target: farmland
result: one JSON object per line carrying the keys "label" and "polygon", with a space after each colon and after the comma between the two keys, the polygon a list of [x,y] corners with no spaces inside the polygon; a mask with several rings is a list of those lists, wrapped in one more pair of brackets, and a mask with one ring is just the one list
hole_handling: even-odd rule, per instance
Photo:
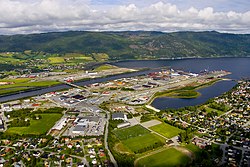
{"label": "farmland", "polygon": [[190,158],[184,154],[180,152],[173,148],[168,148],[170,149],[167,149],[158,153],[154,154],[144,158],[140,159],[135,166],[140,167],[154,167],[165,166],[163,167],[172,166],[185,166],[186,163],[187,165],[190,160]]}
{"label": "farmland", "polygon": [[9,82],[9,84],[4,85],[0,85],[0,95],[6,94],[9,93],[14,93],[20,91],[28,90],[29,89],[42,87],[51,86],[58,84],[60,83],[56,81],[31,81],[31,79],[27,78],[19,78],[17,79],[4,79],[0,80],[0,82],[4,83],[5,82]]}
{"label": "farmland", "polygon": [[58,121],[61,117],[62,116],[61,114],[53,113],[54,114],[50,113],[52,114],[40,114],[42,118],[38,120],[30,120],[30,126],[26,127],[10,127],[6,132],[6,133],[13,134],[25,135],[29,134],[38,135],[44,134],[51,128],[52,128],[56,121]]}
{"label": "farmland", "polygon": [[150,129],[156,132],[157,132],[162,135],[168,138],[171,138],[178,135],[178,134],[183,131],[179,129],[168,124],[164,123],[150,127]]}

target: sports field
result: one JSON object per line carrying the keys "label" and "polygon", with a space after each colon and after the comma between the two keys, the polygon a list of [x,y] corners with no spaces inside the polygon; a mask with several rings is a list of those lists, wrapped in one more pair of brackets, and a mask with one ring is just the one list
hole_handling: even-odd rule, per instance
{"label": "sports field", "polygon": [[143,149],[144,148],[150,147],[157,143],[161,143],[161,145],[164,144],[165,140],[159,136],[155,135],[156,134],[148,133],[150,134],[146,134],[142,136],[139,136],[122,141],[132,152],[136,152]]}
{"label": "sports field", "polygon": [[130,151],[136,153],[140,152],[144,152],[151,148],[153,149],[162,145],[165,143],[165,140],[161,137],[155,134],[150,133],[150,131],[146,129],[139,125],[137,125],[135,126],[123,129],[120,129],[113,131],[116,136],[120,139],[122,144]]}
{"label": "sports field", "polygon": [[187,165],[190,160],[190,158],[189,157],[173,148],[170,148],[168,149],[155,154],[149,156],[139,160],[135,166],[138,167],[170,167],[179,166],[183,166]]}
{"label": "sports field", "polygon": [[55,122],[59,120],[60,119],[62,115],[60,114],[52,113],[54,114],[38,114],[42,116],[43,117],[39,120],[35,120],[31,119],[30,122],[30,126],[28,127],[12,127],[8,128],[6,132],[5,133],[24,135],[28,134],[32,134],[36,135],[45,134],[48,130],[54,126]]}
{"label": "sports field", "polygon": [[180,129],[165,123],[161,123],[161,124],[150,127],[150,129],[168,138],[171,138],[178,135],[178,134],[183,131]]}
{"label": "sports field", "polygon": [[120,129],[114,130],[113,132],[120,140],[124,140],[135,137],[144,135],[150,133],[150,131],[146,129],[139,125],[134,125],[136,126],[128,127],[130,128]]}

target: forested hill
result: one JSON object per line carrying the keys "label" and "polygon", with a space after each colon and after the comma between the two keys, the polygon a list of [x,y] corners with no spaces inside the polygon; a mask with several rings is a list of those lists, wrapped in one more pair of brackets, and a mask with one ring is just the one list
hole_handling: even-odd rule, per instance
{"label": "forested hill", "polygon": [[250,56],[250,34],[233,34],[219,33],[214,31],[210,32],[178,32],[172,33],[150,32],[136,31],[138,32],[92,32],[70,31],[68,32],[60,32],[52,33],[34,34],[26,35],[0,36],[0,52],[7,52],[12,51],[21,52],[27,50],[38,51],[42,51],[50,53],[82,53],[86,54],[91,53],[107,53],[111,60],[126,59],[140,59],[155,58],[200,57],[241,56]]}

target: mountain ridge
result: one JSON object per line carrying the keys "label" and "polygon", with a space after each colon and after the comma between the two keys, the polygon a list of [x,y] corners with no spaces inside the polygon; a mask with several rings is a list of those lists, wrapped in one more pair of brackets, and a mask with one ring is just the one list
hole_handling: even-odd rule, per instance
{"label": "mountain ridge", "polygon": [[214,31],[191,32],[187,31],[175,32],[168,33],[155,31],[130,31],[114,32],[110,31],[104,32],[78,31],[69,31],[65,32],[53,32],[37,34],[15,35],[0,35],[0,52],[22,52],[26,50],[39,51],[62,54],[63,53],[82,53],[86,54],[95,53],[104,53],[108,54],[111,60],[140,59],[174,58],[180,57],[184,58],[193,57],[244,57],[250,55],[250,34],[239,34],[221,33]]}

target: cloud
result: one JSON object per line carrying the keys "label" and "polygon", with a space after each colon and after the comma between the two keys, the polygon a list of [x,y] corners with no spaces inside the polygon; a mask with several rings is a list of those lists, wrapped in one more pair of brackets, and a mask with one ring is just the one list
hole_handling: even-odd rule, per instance
{"label": "cloud", "polygon": [[93,1],[87,0],[41,0],[37,1],[31,0],[5,0],[0,2],[0,34],[33,33],[55,31],[78,30],[103,31],[143,30],[151,30],[168,32],[171,31],[196,31],[215,30],[225,32],[250,33],[250,11],[243,12],[229,11],[219,12],[211,7],[206,7],[199,9],[195,7],[190,7],[185,9],[181,8],[174,4],[163,2],[155,2],[155,3],[142,6],[131,3],[129,4],[119,4],[109,5],[108,7],[97,5],[93,5]]}

